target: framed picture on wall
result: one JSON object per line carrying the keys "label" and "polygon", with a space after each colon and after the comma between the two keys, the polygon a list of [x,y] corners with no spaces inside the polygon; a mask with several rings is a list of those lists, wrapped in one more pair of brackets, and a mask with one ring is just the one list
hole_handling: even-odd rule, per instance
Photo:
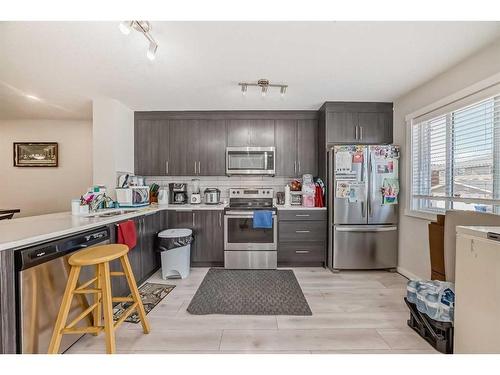
{"label": "framed picture on wall", "polygon": [[13,147],[13,158],[15,167],[58,167],[58,142],[14,142]]}

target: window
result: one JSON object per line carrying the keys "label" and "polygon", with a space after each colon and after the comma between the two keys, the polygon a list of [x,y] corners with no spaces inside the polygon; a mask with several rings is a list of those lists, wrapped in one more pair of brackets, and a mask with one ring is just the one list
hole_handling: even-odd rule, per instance
{"label": "window", "polygon": [[461,108],[423,121],[413,120],[411,127],[411,207],[412,211],[442,212],[447,209],[456,209],[500,213],[500,95]]}

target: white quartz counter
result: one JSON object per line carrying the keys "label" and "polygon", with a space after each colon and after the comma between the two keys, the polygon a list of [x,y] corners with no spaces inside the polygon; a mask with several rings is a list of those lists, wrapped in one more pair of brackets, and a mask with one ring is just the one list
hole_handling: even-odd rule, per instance
{"label": "white quartz counter", "polygon": [[466,235],[473,236],[486,239],[487,237],[487,233],[490,232],[500,234],[500,227],[496,226],[457,226],[456,231],[457,233]]}
{"label": "white quartz counter", "polygon": [[199,205],[153,205],[138,209],[116,209],[126,211],[121,215],[102,217],[74,216],[69,212],[65,212],[20,218],[0,221],[0,251],[9,249],[18,248],[45,241],[58,238],[110,224],[135,217],[150,214],[164,210],[221,210],[225,208],[225,204],[215,205],[197,204]]}
{"label": "white quartz counter", "polygon": [[276,205],[277,209],[280,210],[326,210],[326,207],[307,207],[291,205],[291,206]]}

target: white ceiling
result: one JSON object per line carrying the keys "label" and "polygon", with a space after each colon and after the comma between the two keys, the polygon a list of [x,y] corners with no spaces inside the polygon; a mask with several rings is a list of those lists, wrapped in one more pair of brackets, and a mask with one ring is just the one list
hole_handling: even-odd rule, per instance
{"label": "white ceiling", "polygon": [[[162,22],[154,21],[152,33],[159,43],[156,61],[146,59],[147,42],[142,35],[135,33],[125,36],[118,30],[118,22],[0,22],[0,118],[54,118],[91,119],[91,98],[101,96],[115,98],[134,110],[213,110],[236,109],[317,109],[325,100],[390,101],[430,79],[500,37],[500,22]],[[263,99],[256,88],[250,88],[246,98],[242,96],[237,85],[238,81],[255,81],[260,78],[290,85],[287,94],[282,100],[278,91],[272,91]],[[41,101],[26,98],[26,94],[36,95]]]}

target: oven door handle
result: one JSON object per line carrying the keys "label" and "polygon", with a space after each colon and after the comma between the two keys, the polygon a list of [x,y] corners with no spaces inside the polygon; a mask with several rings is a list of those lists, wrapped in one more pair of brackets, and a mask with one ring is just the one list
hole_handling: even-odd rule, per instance
{"label": "oven door handle", "polygon": [[[226,214],[225,217],[230,218],[253,218],[253,214],[241,214],[237,213],[239,214]],[[276,216],[276,214],[274,213],[272,214],[273,220]]]}

